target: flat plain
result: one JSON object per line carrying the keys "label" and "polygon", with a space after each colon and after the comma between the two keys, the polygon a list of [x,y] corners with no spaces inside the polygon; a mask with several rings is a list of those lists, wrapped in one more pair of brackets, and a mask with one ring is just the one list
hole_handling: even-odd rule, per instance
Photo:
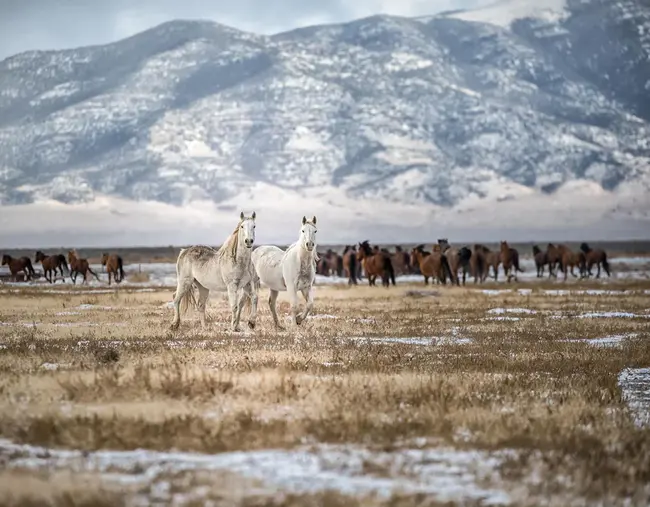
{"label": "flat plain", "polygon": [[[273,327],[263,287],[255,331],[228,332],[227,303],[220,295],[213,295],[208,306],[210,329],[201,329],[196,312],[185,314],[179,332],[170,332],[172,290],[166,270],[129,265],[129,282],[115,285],[0,284],[0,481],[1,505],[365,505],[647,505],[650,500],[650,286],[646,259],[615,262],[612,279],[559,281],[535,278],[528,264],[520,282],[427,287],[416,277],[403,277],[395,288],[352,286],[319,277],[314,313],[302,326],[278,333]],[[288,302],[281,294],[279,314],[288,316]]]}

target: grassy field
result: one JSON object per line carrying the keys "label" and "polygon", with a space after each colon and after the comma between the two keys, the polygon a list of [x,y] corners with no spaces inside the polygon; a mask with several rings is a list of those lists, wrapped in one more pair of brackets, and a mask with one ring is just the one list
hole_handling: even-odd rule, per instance
{"label": "grassy field", "polygon": [[[234,334],[227,331],[227,303],[218,295],[209,300],[210,330],[201,330],[195,312],[186,315],[178,332],[169,332],[171,289],[136,289],[122,287],[112,293],[62,287],[58,293],[44,293],[39,287],[22,287],[0,297],[0,477],[1,505],[146,505],[155,502],[178,505],[254,505],[393,506],[510,504],[515,505],[582,505],[594,502],[610,505],[646,505],[650,500],[650,428],[634,423],[639,414],[625,401],[619,377],[625,369],[650,367],[650,281],[618,281],[604,285],[592,281],[561,286],[571,294],[553,292],[558,283],[520,283],[509,292],[491,291],[504,285],[460,288],[400,285],[396,288],[318,286],[314,314],[300,328],[278,333],[273,329],[265,289],[261,291],[257,330]],[[288,315],[288,304],[281,294],[280,315]]]}

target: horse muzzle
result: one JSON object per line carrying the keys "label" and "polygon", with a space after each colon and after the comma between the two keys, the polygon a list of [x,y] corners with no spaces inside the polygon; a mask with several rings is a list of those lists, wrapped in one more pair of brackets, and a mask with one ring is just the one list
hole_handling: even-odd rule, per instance
{"label": "horse muzzle", "polygon": [[246,239],[244,242],[246,248],[252,248],[254,241],[249,239]]}

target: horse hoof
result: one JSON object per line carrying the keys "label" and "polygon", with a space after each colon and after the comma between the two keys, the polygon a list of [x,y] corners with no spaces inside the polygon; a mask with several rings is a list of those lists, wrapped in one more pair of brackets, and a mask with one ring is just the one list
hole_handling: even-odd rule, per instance
{"label": "horse hoof", "polygon": [[180,322],[177,323],[172,323],[170,326],[170,330],[174,331],[179,329]]}
{"label": "horse hoof", "polygon": [[256,329],[255,328],[255,324],[256,326],[255,322],[249,321],[248,323],[248,327],[252,330]]}

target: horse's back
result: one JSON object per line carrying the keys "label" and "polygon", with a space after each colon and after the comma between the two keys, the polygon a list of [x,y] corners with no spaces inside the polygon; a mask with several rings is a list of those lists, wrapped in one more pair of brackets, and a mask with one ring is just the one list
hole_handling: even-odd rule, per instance
{"label": "horse's back", "polygon": [[283,274],[282,266],[285,255],[285,251],[274,245],[264,245],[257,248],[252,252],[251,257],[256,272],[262,284],[274,290],[280,291],[286,289]]}

